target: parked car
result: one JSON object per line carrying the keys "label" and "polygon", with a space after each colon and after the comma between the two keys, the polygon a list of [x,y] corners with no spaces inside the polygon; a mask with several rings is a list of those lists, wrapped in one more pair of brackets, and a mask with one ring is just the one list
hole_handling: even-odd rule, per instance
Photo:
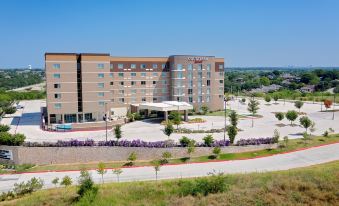
{"label": "parked car", "polygon": [[25,107],[21,105],[17,105],[16,108],[17,109],[23,109]]}

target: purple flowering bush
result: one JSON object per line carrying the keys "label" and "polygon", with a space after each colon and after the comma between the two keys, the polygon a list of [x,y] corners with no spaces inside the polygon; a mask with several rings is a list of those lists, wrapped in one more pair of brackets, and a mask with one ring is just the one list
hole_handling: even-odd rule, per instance
{"label": "purple flowering bush", "polygon": [[241,139],[238,141],[237,141],[236,145],[239,146],[253,145],[268,144],[273,144],[278,142],[276,138],[272,137],[266,137],[268,138],[263,138],[253,139],[255,138],[247,139]]}

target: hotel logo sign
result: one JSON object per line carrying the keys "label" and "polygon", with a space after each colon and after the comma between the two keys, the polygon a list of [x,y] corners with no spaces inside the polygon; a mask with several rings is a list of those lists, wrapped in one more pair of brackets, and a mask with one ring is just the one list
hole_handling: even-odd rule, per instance
{"label": "hotel logo sign", "polygon": [[188,61],[194,61],[194,63],[202,63],[203,61],[207,61],[208,59],[208,57],[188,57],[188,59],[187,57]]}

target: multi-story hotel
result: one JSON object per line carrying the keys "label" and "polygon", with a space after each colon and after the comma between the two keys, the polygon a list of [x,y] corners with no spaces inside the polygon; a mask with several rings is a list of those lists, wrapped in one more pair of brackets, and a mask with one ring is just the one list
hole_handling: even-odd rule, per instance
{"label": "multi-story hotel", "polygon": [[175,55],[167,57],[112,57],[108,54],[78,53],[45,53],[45,61],[47,88],[47,100],[46,125],[68,123],[76,124],[87,122],[102,122],[106,114],[113,116],[120,117],[125,116],[127,112],[131,109],[131,105],[136,106],[149,103],[160,103],[166,101],[173,101],[186,102],[191,105],[198,111],[202,105],[207,105],[210,110],[218,110],[223,109],[224,85],[224,59],[210,56]]}

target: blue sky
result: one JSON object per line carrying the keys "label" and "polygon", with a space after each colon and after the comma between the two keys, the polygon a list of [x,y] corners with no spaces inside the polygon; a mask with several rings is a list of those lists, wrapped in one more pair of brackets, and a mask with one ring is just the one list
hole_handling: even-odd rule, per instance
{"label": "blue sky", "polygon": [[0,68],[7,67],[24,67],[30,64],[34,67],[42,67],[45,52],[100,52],[109,53],[113,56],[165,56],[177,54],[213,55],[225,58],[226,66],[285,66],[289,65],[302,66],[339,66],[339,0],[333,0],[195,0],[114,0],[108,1],[98,0],[94,1],[84,0],[1,0],[0,5]]}

